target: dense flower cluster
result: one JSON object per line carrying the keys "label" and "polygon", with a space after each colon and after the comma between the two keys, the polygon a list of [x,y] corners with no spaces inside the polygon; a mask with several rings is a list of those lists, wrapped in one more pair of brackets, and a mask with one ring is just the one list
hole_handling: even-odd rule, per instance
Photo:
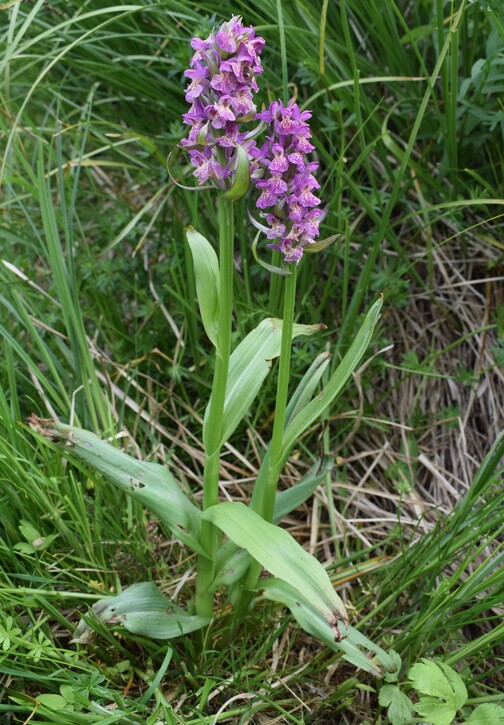
{"label": "dense flower cluster", "polygon": [[[292,101],[285,105],[280,101],[272,102],[268,109],[258,113],[252,95],[258,91],[256,76],[263,72],[259,56],[265,43],[264,39],[256,35],[253,27],[243,27],[241,17],[234,16],[206,39],[194,38],[191,42],[194,54],[185,75],[190,81],[186,91],[186,99],[192,106],[183,117],[190,130],[188,137],[180,143],[187,150],[199,185],[209,182],[223,189],[231,188],[238,165],[237,147],[242,146],[248,159],[247,178],[254,178],[260,194],[256,205],[263,213],[269,227],[263,227],[271,247],[280,250],[286,262],[298,262],[303,254],[304,247],[314,242],[319,233],[319,224],[325,213],[319,209],[320,200],[314,192],[320,187],[313,174],[319,163],[308,161],[306,157],[314,148],[310,141],[311,133],[307,122],[311,116],[310,111],[303,111]],[[255,132],[243,131],[242,123],[258,120],[267,125],[266,141],[259,147],[253,139]]]}
{"label": "dense flower cluster", "polygon": [[195,37],[190,44],[195,51],[189,67],[185,74],[191,81],[186,90],[186,99],[192,106],[184,116],[184,122],[191,127],[188,138],[181,141],[188,152],[200,185],[210,180],[225,189],[226,181],[233,173],[234,152],[238,144],[248,150],[255,146],[255,142],[246,139],[246,133],[240,132],[240,123],[253,120],[256,113],[256,107],[253,101],[253,93],[258,91],[256,76],[263,72],[259,57],[265,42],[263,38],[256,36],[253,27],[243,27],[240,16],[233,16],[230,21],[223,24],[219,31],[213,33],[205,40]]}
{"label": "dense flower cluster", "polygon": [[269,125],[269,134],[266,141],[260,149],[251,149],[251,152],[265,169],[265,176],[255,184],[261,193],[257,201],[257,207],[262,210],[272,209],[265,217],[269,227],[266,233],[269,240],[278,240],[268,246],[283,252],[285,262],[298,262],[302,256],[304,247],[314,242],[319,233],[319,224],[325,212],[316,208],[321,204],[320,200],[313,192],[320,187],[312,173],[318,168],[318,162],[308,162],[305,155],[315,148],[309,141],[311,135],[307,121],[312,116],[310,111],[301,112],[297,104],[292,101],[285,107],[281,101],[275,101],[265,110],[257,114],[256,118]]}

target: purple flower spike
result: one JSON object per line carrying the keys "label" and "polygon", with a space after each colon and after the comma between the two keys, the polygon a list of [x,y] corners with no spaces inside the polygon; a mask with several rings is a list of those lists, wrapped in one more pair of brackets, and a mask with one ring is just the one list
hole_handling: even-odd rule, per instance
{"label": "purple flower spike", "polygon": [[187,149],[192,164],[195,168],[194,174],[200,185],[209,181],[223,189],[232,185],[231,170],[236,168],[233,162],[238,144],[245,148],[252,162],[251,173],[259,166],[254,160],[257,156],[254,142],[246,138],[246,132],[239,132],[239,124],[253,120],[257,111],[252,96],[258,89],[255,78],[263,71],[259,57],[265,42],[263,38],[256,36],[253,27],[243,27],[241,17],[233,16],[230,21],[224,23],[218,31],[212,33],[206,40],[195,38],[190,43],[195,52],[184,75],[191,81],[186,90],[186,99],[191,106],[188,112],[183,115],[184,122],[191,127],[188,138],[182,140],[181,145]]}
{"label": "purple flower spike", "polygon": [[302,256],[305,246],[314,243],[319,233],[319,224],[325,213],[317,208],[322,201],[312,192],[321,187],[312,173],[318,168],[318,162],[308,162],[305,155],[315,147],[308,141],[311,135],[307,121],[311,116],[311,112],[303,111],[292,101],[286,106],[280,101],[275,101],[266,109],[257,114],[256,118],[269,125],[269,135],[266,142],[260,150],[256,149],[254,154],[256,161],[263,169],[263,177],[255,183],[261,193],[255,205],[261,210],[274,208],[265,217],[269,226],[266,236],[275,242],[267,245],[281,252],[285,262],[298,263]]}

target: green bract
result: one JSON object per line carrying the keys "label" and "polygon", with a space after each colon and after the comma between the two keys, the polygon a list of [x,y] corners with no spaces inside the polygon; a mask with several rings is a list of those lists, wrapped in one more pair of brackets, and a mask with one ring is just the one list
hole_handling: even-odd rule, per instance
{"label": "green bract", "polygon": [[209,241],[190,226],[187,230],[187,239],[192,253],[199,307],[205,331],[214,346],[218,348],[219,285],[220,279],[218,257]]}

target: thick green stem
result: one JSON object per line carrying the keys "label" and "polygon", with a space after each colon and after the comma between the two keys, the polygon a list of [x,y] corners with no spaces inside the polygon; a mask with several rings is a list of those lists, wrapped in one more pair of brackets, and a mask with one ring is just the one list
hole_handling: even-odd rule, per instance
{"label": "thick green stem", "polygon": [[267,479],[265,489],[262,495],[261,508],[259,512],[264,519],[271,523],[272,520],[277,486],[282,463],[283,447],[282,442],[283,438],[290,377],[291,352],[295,301],[297,268],[294,263],[291,268],[291,273],[286,279],[284,299],[284,310],[282,328],[281,351],[280,355],[273,431],[270,446],[270,454]]}
{"label": "thick green stem", "polygon": [[[297,268],[292,264],[290,276],[286,278],[284,297],[284,313],[282,327],[282,335],[273,430],[270,446],[267,454],[268,458],[268,467],[266,476],[257,480],[251,507],[267,521],[272,522],[277,485],[282,466],[284,452],[282,444],[285,422],[290,374],[291,351],[295,301]],[[256,585],[261,572],[261,566],[258,562],[253,561],[246,576],[244,585],[236,611],[238,618],[244,615],[250,603],[252,592]]]}
{"label": "thick green stem", "polygon": [[[222,422],[228,373],[231,344],[231,328],[233,297],[233,268],[234,220],[232,202],[221,195],[219,202],[219,261],[220,275],[219,298],[219,319],[218,342],[212,390],[205,430],[204,443],[205,449],[203,510],[218,503],[220,459],[222,432]],[[201,543],[208,556],[199,555],[195,605],[197,614],[203,616],[213,616],[213,592],[209,589],[214,576],[216,551],[219,543],[219,533],[213,523],[202,521]]]}

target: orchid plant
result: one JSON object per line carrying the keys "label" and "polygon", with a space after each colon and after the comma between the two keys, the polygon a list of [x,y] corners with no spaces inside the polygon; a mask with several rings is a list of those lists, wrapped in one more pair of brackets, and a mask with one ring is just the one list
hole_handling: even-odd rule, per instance
{"label": "orchid plant", "polygon": [[[320,459],[300,481],[285,491],[276,491],[280,474],[298,438],[326,413],[358,365],[370,341],[380,311],[381,299],[372,306],[347,352],[322,389],[316,392],[329,364],[329,353],[319,353],[294,391],[289,391],[292,338],[315,334],[323,326],[294,324],[297,268],[306,253],[320,250],[328,241],[316,242],[324,212],[316,192],[320,187],[315,175],[319,164],[307,157],[314,149],[308,122],[312,113],[300,109],[293,99],[287,105],[278,99],[258,113],[254,100],[262,67],[260,57],[266,42],[235,16],[206,39],[194,38],[186,95],[190,108],[183,118],[190,130],[181,143],[193,167],[199,190],[217,190],[219,230],[218,250],[194,228],[187,229],[187,240],[193,257],[198,303],[205,332],[215,351],[215,366],[211,393],[204,419],[202,435],[205,458],[202,484],[202,506],[196,505],[166,466],[137,460],[88,431],[32,416],[30,425],[60,446],[65,457],[76,457],[151,510],[174,535],[197,555],[195,596],[187,612],[169,601],[152,582],[140,583],[95,604],[94,611],[104,622],[121,624],[132,632],[167,640],[208,626],[214,616],[217,597],[226,588],[234,612],[230,627],[235,631],[259,595],[286,605],[303,628],[356,665],[376,674],[397,671],[397,655],[385,652],[354,629],[324,567],[277,524],[281,518],[310,497],[331,468],[331,461]],[[283,319],[266,318],[232,350],[234,250],[234,203],[252,191],[256,195],[255,209],[248,214],[258,232],[252,250],[257,259],[257,241],[264,234],[268,247],[280,252],[281,267],[260,262],[285,281]],[[248,413],[276,357],[280,358],[272,437],[256,479],[250,503],[219,501],[219,476],[222,448]],[[86,642],[93,635],[89,620],[78,626],[75,641]],[[271,575],[261,578],[263,568]]]}

